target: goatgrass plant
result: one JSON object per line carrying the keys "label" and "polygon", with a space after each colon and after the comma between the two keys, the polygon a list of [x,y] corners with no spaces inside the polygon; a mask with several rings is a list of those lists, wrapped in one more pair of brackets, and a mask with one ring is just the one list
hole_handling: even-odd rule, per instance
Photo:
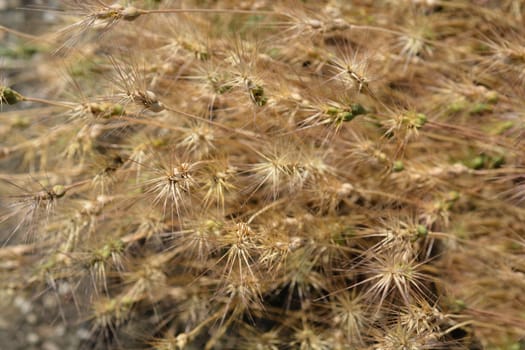
{"label": "goatgrass plant", "polygon": [[8,295],[37,288],[60,296],[63,307],[74,301],[76,308],[63,316],[63,322],[83,322],[92,331],[85,349],[411,349],[523,349],[525,345],[525,186],[523,131],[525,84],[524,10],[519,1],[205,1],[62,1],[57,27],[37,37],[0,27],[10,46],[39,45],[22,67],[16,55],[4,59],[0,90],[1,288]]}

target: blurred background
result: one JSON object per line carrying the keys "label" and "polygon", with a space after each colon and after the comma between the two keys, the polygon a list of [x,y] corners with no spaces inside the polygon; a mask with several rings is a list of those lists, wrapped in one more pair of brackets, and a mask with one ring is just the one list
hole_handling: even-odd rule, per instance
{"label": "blurred background", "polygon": [[55,14],[41,10],[45,8],[56,8],[57,4],[57,0],[0,0],[0,24],[14,29],[28,31],[26,32],[34,33],[38,32],[43,26],[48,25],[55,20]]}
{"label": "blurred background", "polygon": [[[0,350],[76,350],[82,348],[82,342],[89,337],[89,330],[81,324],[74,324],[70,322],[63,323],[61,314],[74,311],[74,302],[67,305],[59,305],[57,300],[58,294],[67,292],[68,286],[64,285],[56,290],[49,289],[45,292],[38,295],[23,295],[13,289],[0,288]],[[59,20],[56,14],[49,10],[56,9],[59,1],[51,0],[0,0],[0,25],[19,31],[32,34],[40,34],[49,31]],[[25,79],[21,75],[24,66],[37,64],[33,56],[38,55],[37,42],[30,42],[24,41],[9,33],[0,30],[0,79],[11,85],[22,86],[23,90],[35,88],[34,83]],[[9,107],[4,105],[2,110],[6,111]]]}

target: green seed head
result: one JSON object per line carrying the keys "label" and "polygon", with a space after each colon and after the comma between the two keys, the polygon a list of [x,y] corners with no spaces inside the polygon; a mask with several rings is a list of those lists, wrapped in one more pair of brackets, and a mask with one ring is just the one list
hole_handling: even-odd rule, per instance
{"label": "green seed head", "polygon": [[351,107],[352,113],[354,117],[359,115],[366,114],[366,110],[362,105],[358,104],[352,104]]}
{"label": "green seed head", "polygon": [[53,186],[52,190],[56,197],[59,198],[64,196],[66,192],[66,188],[64,186],[60,185],[57,185]]}
{"label": "green seed head", "polygon": [[494,108],[490,105],[486,103],[476,103],[472,105],[469,112],[471,115],[474,114],[482,114],[486,112],[491,112],[493,109]]}
{"label": "green seed head", "polygon": [[404,165],[402,161],[398,160],[393,163],[393,168],[392,168],[394,172],[400,172],[404,170]]}
{"label": "green seed head", "polygon": [[447,196],[446,200],[450,202],[454,202],[458,200],[460,198],[460,194],[456,191],[450,191],[447,195]]}
{"label": "green seed head", "polygon": [[121,305],[126,307],[127,306],[133,305],[135,301],[132,297],[128,296],[124,296],[120,301]]}
{"label": "green seed head", "polygon": [[13,128],[22,129],[28,128],[31,124],[29,120],[25,118],[21,117],[17,117],[13,122],[11,125]]}
{"label": "green seed head", "polygon": [[250,95],[254,103],[258,106],[264,106],[267,102],[267,98],[264,94],[264,88],[260,85],[256,85],[254,86],[249,88],[250,90]]}
{"label": "green seed head", "polygon": [[117,253],[121,253],[124,249],[124,244],[125,243],[120,240],[116,240],[110,242],[106,244],[99,250],[98,251],[98,256],[103,260],[105,260],[109,258],[112,254]]}
{"label": "green seed head", "polygon": [[151,141],[151,145],[155,148],[159,148],[165,146],[167,143],[166,139],[160,138],[156,138],[152,140]]}
{"label": "green seed head", "polygon": [[226,84],[225,84],[217,87],[216,90],[218,94],[223,94],[228,92],[232,90],[233,86]]}
{"label": "green seed head", "polygon": [[419,128],[423,127],[426,123],[427,122],[427,118],[425,114],[419,113],[416,116],[415,126],[418,128]]}
{"label": "green seed head", "polygon": [[336,115],[340,112],[340,109],[339,109],[335,107],[329,107],[326,109],[326,113],[329,115],[335,116]]}
{"label": "green seed head", "polygon": [[425,226],[421,225],[418,225],[416,229],[417,235],[419,237],[426,237],[428,234],[428,230]]}
{"label": "green seed head", "polygon": [[452,113],[457,113],[462,111],[465,110],[466,106],[466,102],[462,100],[457,100],[459,101],[452,102],[448,107],[449,111]]}
{"label": "green seed head", "polygon": [[459,312],[465,309],[467,307],[466,302],[460,299],[457,299],[453,301],[452,308],[453,308],[455,312]]}
{"label": "green seed head", "polygon": [[485,95],[485,98],[488,103],[491,104],[495,104],[497,103],[499,99],[499,93],[493,90],[489,90]]}
{"label": "green seed head", "polygon": [[208,52],[204,51],[195,51],[195,56],[198,60],[205,61],[209,59],[210,58],[210,54]]}
{"label": "green seed head", "polygon": [[472,169],[478,170],[483,168],[485,164],[485,156],[481,155],[479,156],[477,156],[471,160],[470,164],[469,164]]}
{"label": "green seed head", "polygon": [[499,168],[505,163],[505,159],[504,156],[498,155],[500,156],[493,157],[491,160],[491,168]]}
{"label": "green seed head", "polygon": [[17,92],[8,87],[0,87],[0,104],[4,104],[13,105],[23,100],[23,97]]}
{"label": "green seed head", "polygon": [[356,115],[355,115],[351,112],[343,112],[341,117],[342,121],[346,122],[350,121],[354,119]]}
{"label": "green seed head", "polygon": [[124,107],[120,104],[114,104],[111,113],[112,116],[119,116],[124,114]]}

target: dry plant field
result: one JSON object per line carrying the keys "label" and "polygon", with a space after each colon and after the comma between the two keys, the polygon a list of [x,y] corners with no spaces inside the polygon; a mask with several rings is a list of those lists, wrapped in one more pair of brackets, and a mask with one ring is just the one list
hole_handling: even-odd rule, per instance
{"label": "dry plant field", "polygon": [[[46,17],[46,25],[23,29],[1,22],[0,31],[0,266],[1,329],[15,329],[18,310],[46,304],[46,311],[24,329],[32,335],[41,325],[84,329],[75,348],[92,349],[391,350],[455,349],[525,350],[525,81],[525,2],[518,0],[128,0],[64,0],[17,10]],[[32,339],[31,349],[53,349],[42,335]]]}

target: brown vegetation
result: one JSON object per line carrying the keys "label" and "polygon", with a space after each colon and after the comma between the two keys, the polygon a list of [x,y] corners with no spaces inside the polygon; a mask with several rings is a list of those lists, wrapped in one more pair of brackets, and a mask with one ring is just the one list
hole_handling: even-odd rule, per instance
{"label": "brown vegetation", "polygon": [[[31,59],[17,75],[4,76],[0,88],[0,185],[1,289],[13,291],[36,289],[58,294],[63,303],[76,303],[77,313],[64,315],[66,320],[87,322],[93,332],[85,348],[218,349],[411,349],[524,349],[525,325],[525,183],[523,134],[525,85],[524,6],[521,1],[386,1],[207,1],[131,1],[111,5],[99,0],[63,2],[60,26],[35,38],[0,26],[12,39],[9,48],[34,46]],[[5,68],[14,61],[6,57]],[[26,92],[28,84],[38,87]]]}

